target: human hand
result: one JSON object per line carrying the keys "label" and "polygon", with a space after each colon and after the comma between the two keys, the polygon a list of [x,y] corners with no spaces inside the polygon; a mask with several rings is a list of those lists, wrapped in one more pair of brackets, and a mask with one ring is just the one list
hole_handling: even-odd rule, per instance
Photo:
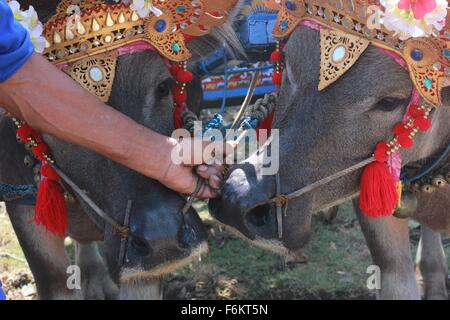
{"label": "human hand", "polygon": [[[196,197],[203,199],[216,197],[218,189],[220,189],[225,169],[224,165],[220,161],[216,161],[216,164],[208,165],[204,163],[214,163],[212,157],[217,160],[222,158],[233,150],[235,146],[231,144],[223,144],[223,142],[200,141],[193,138],[191,139],[184,139],[180,142],[174,142],[173,148],[177,148],[177,150],[191,150],[190,156],[183,158],[182,164],[177,164],[173,159],[169,160],[164,176],[160,181],[169,188],[180,193],[191,195],[195,190],[198,182],[198,177],[202,178],[205,183]],[[207,148],[214,151],[214,155],[204,155],[203,153]],[[196,141],[201,148],[196,151],[194,147]],[[200,158],[198,152],[203,152]],[[197,151],[197,157],[194,155]]]}
{"label": "human hand", "polygon": [[220,189],[221,183],[223,179],[223,173],[224,169],[223,166],[213,165],[215,166],[201,165],[196,167],[188,166],[183,164],[177,165],[171,162],[170,166],[166,172],[165,178],[161,182],[169,188],[182,194],[191,195],[196,189],[198,181],[198,177],[202,178],[205,182],[197,195],[197,198],[204,199],[214,198],[218,195],[216,190]]}

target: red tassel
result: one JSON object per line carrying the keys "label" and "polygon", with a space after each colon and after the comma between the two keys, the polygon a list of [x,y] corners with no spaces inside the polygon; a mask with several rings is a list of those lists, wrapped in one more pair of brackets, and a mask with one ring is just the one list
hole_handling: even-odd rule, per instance
{"label": "red tassel", "polygon": [[43,162],[41,169],[42,180],[39,185],[34,220],[39,225],[43,225],[48,230],[58,236],[65,237],[67,232],[67,225],[68,221],[66,201],[65,201],[63,189],[60,183],[60,178],[51,166]]}
{"label": "red tassel", "polygon": [[397,192],[396,183],[386,163],[376,161],[365,167],[362,175],[360,185],[360,207],[363,213],[370,217],[391,216],[397,206],[399,196]]}

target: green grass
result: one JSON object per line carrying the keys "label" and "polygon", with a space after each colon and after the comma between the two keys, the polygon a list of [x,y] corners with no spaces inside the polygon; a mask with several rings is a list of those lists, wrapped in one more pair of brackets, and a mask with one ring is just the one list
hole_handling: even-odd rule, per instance
{"label": "green grass", "polygon": [[[204,203],[199,202],[194,205],[210,229],[210,253],[199,262],[195,262],[165,278],[165,298],[178,299],[337,299],[373,298],[373,294],[366,289],[367,268],[372,262],[361,231],[350,204],[341,206],[336,221],[328,225],[320,214],[313,217],[313,237],[304,252],[308,257],[308,262],[287,267],[281,257],[273,253],[250,246],[247,242],[237,239],[216,225],[208,214]],[[24,278],[24,272],[28,275],[23,283],[28,286],[32,281],[27,264],[14,258],[0,258],[0,278],[5,284],[12,283]],[[0,208],[0,253],[8,253],[19,259],[25,259],[7,217]],[[8,298],[23,299],[20,284],[17,289],[11,289],[8,293]],[[411,223],[413,249],[415,253],[418,236],[415,223]],[[450,257],[450,246],[446,246],[447,257]],[[73,257],[72,248],[69,243],[67,247]]]}
{"label": "green grass", "polygon": [[[314,236],[305,251],[309,258],[308,263],[295,265],[292,269],[284,267],[280,256],[264,250],[255,248],[240,240],[232,238],[228,235],[216,236],[210,240],[211,249],[210,254],[199,263],[193,264],[177,273],[168,279],[177,279],[184,277],[186,281],[201,281],[203,272],[207,278],[209,273],[218,274],[225,278],[234,280],[236,293],[229,298],[247,298],[251,299],[262,298],[335,298],[347,292],[349,297],[371,297],[370,293],[365,288],[366,271],[371,262],[370,255],[350,205],[342,206],[336,222],[330,225],[324,223],[323,218],[319,215],[313,217]],[[202,210],[202,216],[207,214]]]}
{"label": "green grass", "polygon": [[[372,264],[370,254],[350,203],[340,207],[338,216],[334,224],[327,224],[320,214],[313,216],[313,237],[304,252],[308,257],[308,262],[289,268],[284,267],[280,256],[267,251],[252,247],[246,243],[218,230],[217,225],[213,230],[214,236],[210,238],[210,254],[200,262],[194,263],[165,279],[168,287],[167,298],[228,299],[369,299],[374,298],[374,293],[366,289],[367,268]],[[201,213],[203,219],[212,223],[203,204],[197,204],[197,208]],[[412,250],[415,254],[417,243],[417,230],[413,230]],[[447,257],[450,257],[450,248],[446,247]],[[412,228],[418,227],[416,223],[411,223]]]}

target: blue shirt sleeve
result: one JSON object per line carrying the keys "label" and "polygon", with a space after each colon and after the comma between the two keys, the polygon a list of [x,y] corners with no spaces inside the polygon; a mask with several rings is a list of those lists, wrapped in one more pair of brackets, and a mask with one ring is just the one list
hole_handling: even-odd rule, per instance
{"label": "blue shirt sleeve", "polygon": [[20,24],[15,22],[12,12],[5,0],[0,0],[0,83],[5,81],[15,74],[26,62],[30,58],[34,51],[34,45],[33,45],[26,29],[21,26]]}
{"label": "blue shirt sleeve", "polygon": [[0,280],[0,301],[5,300],[6,300],[6,297],[4,293],[2,288],[2,284]]}

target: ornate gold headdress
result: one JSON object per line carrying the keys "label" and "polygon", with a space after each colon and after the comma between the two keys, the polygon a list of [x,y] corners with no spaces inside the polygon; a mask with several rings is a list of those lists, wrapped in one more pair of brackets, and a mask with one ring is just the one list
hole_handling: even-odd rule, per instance
{"label": "ornate gold headdress", "polygon": [[[193,80],[193,75],[187,69],[186,60],[192,57],[186,45],[189,38],[207,34],[212,26],[224,23],[229,9],[234,6],[237,0],[133,0],[131,5],[120,0],[62,0],[57,8],[56,14],[45,24],[44,33],[45,40],[41,35],[42,26],[33,7],[29,8],[27,14],[37,19],[28,19],[30,25],[26,26],[37,52],[41,53],[51,62],[59,67],[86,89],[103,101],[108,101],[114,80],[117,57],[120,53],[117,49],[126,46],[122,52],[133,52],[137,50],[155,49],[164,57],[174,62],[169,69],[176,81],[173,89],[174,107],[174,120],[176,128],[182,126],[181,113],[186,105],[186,85]],[[35,217],[36,222],[43,225],[53,233],[65,237],[67,227],[67,209],[60,177],[52,165],[54,161],[49,148],[40,134],[21,120],[13,119],[17,129],[17,135],[23,143],[29,144],[35,157],[42,162],[40,170],[42,177],[38,190]],[[20,3],[9,2],[15,16],[22,17],[25,13],[20,10]],[[135,45],[132,49],[127,45]]]}
{"label": "ornate gold headdress", "polygon": [[[370,44],[385,49],[392,51],[401,56],[407,63],[411,78],[415,86],[426,101],[437,107],[441,105],[441,91],[443,87],[449,85],[450,71],[450,27],[448,22],[446,27],[445,14],[449,11],[446,1],[437,1],[440,11],[431,16],[426,16],[427,22],[420,19],[413,20],[416,25],[410,26],[411,21],[401,21],[401,19],[410,19],[411,11],[397,9],[398,1],[388,0],[383,1],[373,0],[266,0],[266,6],[279,12],[273,35],[278,38],[286,38],[304,20],[310,20],[327,28],[321,29],[321,69],[319,90],[322,90],[340,78],[355,63]],[[395,29],[395,23],[405,23],[399,28]],[[416,34],[409,34],[408,26]],[[450,12],[446,18],[449,20]],[[395,3],[394,9],[391,3]],[[429,21],[434,22],[427,25]]]}
{"label": "ornate gold headdress", "polygon": [[[175,62],[182,62],[187,60],[192,56],[185,44],[190,38],[208,34],[213,26],[225,23],[227,19],[228,10],[235,5],[236,0],[175,0],[167,1],[163,0],[145,1],[145,5],[153,6],[158,10],[148,11],[146,17],[141,17],[140,12],[131,5],[115,0],[116,4],[109,4],[102,0],[63,0],[58,6],[56,13],[44,26],[44,35],[47,40],[43,54],[50,62],[59,65],[71,64],[65,71],[82,85],[86,89],[97,96],[103,101],[107,101],[111,92],[115,69],[116,57],[114,50],[123,46],[141,41],[148,43],[164,57]],[[108,53],[105,57],[102,53]]]}
{"label": "ornate gold headdress", "polygon": [[[279,12],[273,35],[281,39],[288,37],[300,23],[320,30],[321,57],[319,90],[323,90],[336,81],[355,64],[370,44],[386,50],[401,64],[406,64],[415,87],[412,97],[403,120],[394,127],[394,138],[378,142],[372,157],[363,170],[360,182],[360,206],[363,212],[371,217],[388,216],[393,213],[401,197],[402,184],[400,180],[401,158],[399,150],[413,148],[415,135],[431,128],[430,116],[433,108],[442,105],[441,97],[442,89],[449,85],[450,71],[450,16],[447,0],[265,0],[266,6]],[[276,49],[272,54],[270,59],[275,63],[274,82],[280,86],[284,64],[280,40]],[[419,94],[426,103],[421,106]]]}

